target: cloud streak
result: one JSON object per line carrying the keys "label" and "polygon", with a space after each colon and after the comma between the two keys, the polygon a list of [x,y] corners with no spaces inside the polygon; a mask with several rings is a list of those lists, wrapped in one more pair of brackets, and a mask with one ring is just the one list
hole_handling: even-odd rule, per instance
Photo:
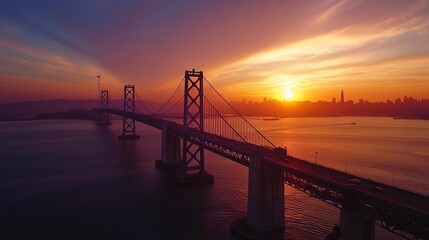
{"label": "cloud streak", "polygon": [[[367,97],[377,100],[383,100],[400,96],[397,89],[401,87],[408,90],[413,89],[407,86],[429,87],[428,81],[429,51],[428,41],[429,17],[421,8],[428,5],[420,2],[408,7],[407,11],[385,19],[375,21],[370,24],[357,24],[338,29],[334,28],[329,32],[317,36],[305,38],[298,42],[255,54],[247,58],[220,69],[216,77],[224,88],[228,88],[228,84],[233,78],[234,88],[240,88],[242,93],[251,91],[260,98],[268,92],[262,90],[257,95],[253,89],[271,88],[271,97],[280,99],[284,91],[284,84],[289,83],[294,90],[298,92],[301,100],[308,99],[312,100],[323,99],[331,99],[333,91],[317,92],[317,89],[329,88],[336,88],[337,93],[344,88],[350,88],[356,92],[353,97]],[[340,2],[321,14],[326,21],[335,17],[347,2]],[[372,86],[378,88],[385,86],[387,91],[371,96],[364,96],[365,89]],[[423,98],[429,96],[429,92],[415,89],[414,93]],[[274,84],[268,85],[264,83],[269,80]],[[389,86],[392,86],[393,90],[389,92]],[[244,94],[238,97],[245,97]]]}
{"label": "cloud streak", "polygon": [[[96,76],[99,70],[102,74],[102,83],[111,90],[113,97],[120,98],[121,83],[133,83],[142,89],[141,97],[162,102],[179,82],[185,70],[194,68],[204,70],[207,78],[230,98],[260,99],[264,97],[281,98],[285,90],[293,90],[297,99],[308,100],[328,99],[342,89],[351,89],[349,97],[366,97],[371,100],[384,100],[406,94],[421,98],[428,98],[428,79],[429,6],[428,1],[404,1],[400,0],[384,1],[288,1],[274,2],[248,1],[244,4],[238,1],[177,1],[169,4],[158,1],[87,1],[78,3],[74,1],[12,1],[2,1],[0,9],[0,86],[3,90],[6,83],[18,91],[22,85],[26,86],[37,85],[38,94],[14,95],[0,92],[4,96],[0,101],[13,101],[34,99],[50,92],[46,97],[94,98]],[[380,89],[383,85],[384,93],[363,95],[367,88]],[[40,89],[54,89],[44,92]]]}

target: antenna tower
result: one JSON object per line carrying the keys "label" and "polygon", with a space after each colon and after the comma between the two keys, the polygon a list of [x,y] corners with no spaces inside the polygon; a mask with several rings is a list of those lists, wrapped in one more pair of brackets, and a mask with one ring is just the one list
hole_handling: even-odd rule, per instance
{"label": "antenna tower", "polygon": [[100,80],[101,76],[99,72],[98,75],[95,77],[97,77],[98,85],[98,90],[97,95],[98,93],[98,97],[99,99],[101,95],[100,84]]}

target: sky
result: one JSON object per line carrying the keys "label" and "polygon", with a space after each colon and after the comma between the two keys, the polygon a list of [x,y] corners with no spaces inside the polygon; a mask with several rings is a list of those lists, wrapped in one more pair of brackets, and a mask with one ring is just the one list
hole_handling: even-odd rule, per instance
{"label": "sky", "polygon": [[276,1],[178,0],[174,1],[90,0],[83,1],[67,0],[2,0],[0,4],[0,102],[11,102],[56,99],[97,99],[97,73],[101,74],[101,88],[109,91],[111,98],[120,99],[124,84],[134,84],[141,98],[153,101],[166,101],[184,76],[184,71],[194,69],[204,71],[204,75],[228,100],[260,100],[265,97],[281,100],[302,101],[330,100],[334,97],[338,99],[343,89],[346,99],[357,100],[361,98],[373,101],[384,101],[407,95],[420,99],[429,99],[429,0],[346,0],[340,1],[324,0]]}

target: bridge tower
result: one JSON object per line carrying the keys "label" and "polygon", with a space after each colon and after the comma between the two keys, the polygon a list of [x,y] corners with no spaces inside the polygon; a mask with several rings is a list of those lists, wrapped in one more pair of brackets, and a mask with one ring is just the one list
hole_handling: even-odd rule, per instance
{"label": "bridge tower", "polygon": [[[191,130],[204,131],[204,108],[203,104],[204,102],[203,87],[204,77],[202,71],[196,71],[194,69],[191,71],[185,71],[184,86],[185,86],[184,95],[184,110],[183,123],[185,128]],[[214,177],[205,171],[204,148],[191,139],[184,136],[182,147],[182,173],[177,180],[179,182],[199,184],[214,184]]]}
{"label": "bridge tower", "polygon": [[[129,85],[124,85],[124,97],[123,110],[127,112],[131,112],[134,113],[135,111],[135,86],[133,85],[127,84]],[[118,139],[121,140],[134,139],[138,139],[139,137],[136,133],[135,124],[135,120],[124,116],[123,119],[123,128],[122,135],[118,136]]]}
{"label": "bridge tower", "polygon": [[[109,95],[108,90],[101,90],[100,93],[100,108],[103,110],[108,110],[109,108]],[[97,123],[99,125],[109,125],[113,124],[109,121],[109,113],[105,111],[104,111],[100,113],[99,119]]]}

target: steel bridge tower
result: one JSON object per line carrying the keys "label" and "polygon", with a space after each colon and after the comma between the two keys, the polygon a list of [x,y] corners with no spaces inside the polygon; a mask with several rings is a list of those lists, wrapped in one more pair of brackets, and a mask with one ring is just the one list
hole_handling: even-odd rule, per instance
{"label": "steel bridge tower", "polygon": [[[109,95],[108,90],[101,90],[100,93],[100,108],[103,110],[108,110],[109,108]],[[109,113],[106,111],[104,111],[100,113],[99,119],[97,123],[99,125],[109,125],[113,124],[109,121]]]}
{"label": "steel bridge tower", "polygon": [[[136,134],[135,121],[136,120],[124,116],[123,118],[122,131],[122,135],[118,136],[118,139],[121,140],[133,139],[137,139],[140,137]],[[127,112],[130,112],[135,113],[135,86],[133,85],[127,84],[129,85],[124,85],[124,95],[123,110]]]}
{"label": "steel bridge tower", "polygon": [[[204,104],[203,85],[204,79],[202,71],[196,71],[194,69],[191,71],[185,71],[184,86],[185,86],[184,97],[184,107],[183,124],[186,129],[195,129],[200,131],[204,131],[204,109],[203,102]],[[204,148],[200,145],[193,143],[187,138],[183,138],[182,151],[182,174],[178,181],[202,184],[214,184],[214,177],[205,171],[204,152]]]}

